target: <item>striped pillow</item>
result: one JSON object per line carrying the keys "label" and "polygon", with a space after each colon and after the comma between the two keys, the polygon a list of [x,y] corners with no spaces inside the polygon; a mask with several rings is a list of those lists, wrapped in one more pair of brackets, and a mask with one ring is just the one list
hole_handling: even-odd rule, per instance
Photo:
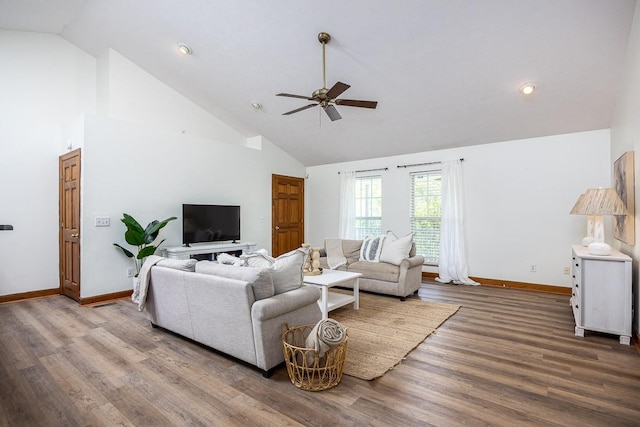
{"label": "striped pillow", "polygon": [[379,262],[382,248],[384,240],[386,236],[385,235],[377,237],[371,237],[367,236],[364,240],[361,248],[359,261]]}

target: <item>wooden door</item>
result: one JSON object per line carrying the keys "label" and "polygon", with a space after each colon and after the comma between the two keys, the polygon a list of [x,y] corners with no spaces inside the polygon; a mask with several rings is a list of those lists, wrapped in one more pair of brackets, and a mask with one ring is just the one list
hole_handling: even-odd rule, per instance
{"label": "wooden door", "polygon": [[304,179],[273,174],[272,180],[272,255],[277,256],[300,247],[304,240]]}
{"label": "wooden door", "polygon": [[80,173],[80,148],[59,157],[59,210],[60,230],[59,235],[60,293],[78,301],[80,300]]}

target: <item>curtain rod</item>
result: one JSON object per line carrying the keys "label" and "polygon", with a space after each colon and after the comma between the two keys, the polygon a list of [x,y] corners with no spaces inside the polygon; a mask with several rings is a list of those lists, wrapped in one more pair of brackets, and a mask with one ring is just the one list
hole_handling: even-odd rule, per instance
{"label": "curtain rod", "polygon": [[[404,168],[418,166],[422,166],[438,164],[443,163],[440,161],[437,161],[433,162],[421,163],[415,164],[401,165],[397,165],[397,168]],[[460,158],[459,160],[464,162],[464,158]]]}
{"label": "curtain rod", "polygon": [[[353,171],[356,173],[368,172],[379,171],[386,171],[389,169],[386,167],[384,168],[380,168],[363,170],[359,170]],[[338,170],[338,174],[341,174],[340,170],[339,172]]]}

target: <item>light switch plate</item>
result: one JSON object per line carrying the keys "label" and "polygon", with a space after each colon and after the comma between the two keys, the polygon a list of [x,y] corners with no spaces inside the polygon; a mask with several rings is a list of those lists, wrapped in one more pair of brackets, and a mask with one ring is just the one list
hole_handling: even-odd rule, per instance
{"label": "light switch plate", "polygon": [[95,217],[95,226],[98,227],[109,227],[110,225],[110,217]]}

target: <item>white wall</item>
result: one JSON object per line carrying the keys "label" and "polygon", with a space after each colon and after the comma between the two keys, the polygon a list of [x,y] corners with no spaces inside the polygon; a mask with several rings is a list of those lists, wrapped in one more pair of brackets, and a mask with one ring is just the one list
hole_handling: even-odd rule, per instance
{"label": "white wall", "polygon": [[[421,168],[396,168],[401,165],[463,158],[466,212],[465,219],[470,275],[484,278],[571,287],[569,276],[564,274],[564,267],[570,265],[570,245],[580,242],[586,231],[585,217],[568,215],[570,210],[580,194],[588,187],[608,186],[610,181],[609,130],[602,130],[420,153],[379,159],[311,167],[307,169],[307,241],[320,246],[325,238],[337,236],[339,203],[339,171],[357,170],[388,167],[388,171],[380,172],[383,178],[383,229],[390,229],[399,235],[409,233],[409,173]],[[529,272],[529,264],[537,264],[537,273]]]}
{"label": "white wall", "polygon": [[[131,262],[113,246],[113,242],[124,243],[124,226],[119,220],[124,211],[144,222],[180,215],[182,202],[239,204],[242,208],[242,239],[256,242],[259,247],[271,247],[271,173],[304,177],[305,167],[264,138],[248,149],[244,136],[166,86],[111,49],[97,60],[57,36],[22,32],[0,31],[0,138],[3,154],[0,158],[0,224],[13,224],[15,231],[0,231],[0,296],[58,287],[58,157],[70,148],[82,148],[81,298],[131,289],[131,280],[125,276]],[[181,219],[169,224],[162,232],[167,244],[181,244]],[[112,226],[100,229],[94,226],[94,216],[110,216]]]}
{"label": "white wall", "polygon": [[[83,298],[129,289],[131,282],[126,276],[126,269],[132,266],[129,259],[112,246],[113,241],[124,245],[124,226],[120,221],[123,212],[131,214],[144,226],[155,219],[160,220],[173,216],[179,217],[162,230],[161,237],[166,238],[164,245],[182,245],[182,203],[227,204],[241,205],[241,237],[243,241],[254,241],[259,248],[271,249],[271,173],[302,177],[305,171],[303,166],[269,142],[263,139],[263,150],[256,150],[229,143],[220,142],[179,133],[169,133],[143,125],[90,116],[86,122],[83,155],[83,213],[81,290]],[[95,216],[110,216],[111,228],[94,227]]]}
{"label": "white wall", "polygon": [[[138,123],[170,132],[180,132],[223,142],[246,145],[246,137],[152,76],[111,48],[98,58],[98,79],[100,86],[98,101],[98,114],[111,118]],[[176,52],[173,57],[167,59],[186,63],[195,59],[180,54]]]}
{"label": "white wall", "polygon": [[95,105],[95,59],[80,50],[58,36],[43,34],[0,30],[0,122],[0,183],[0,224],[12,224],[15,231],[0,231],[0,295],[5,295],[59,287],[58,272],[58,157],[61,153],[63,127],[83,112],[93,112]]}
{"label": "white wall", "polygon": [[[637,184],[640,174],[640,83],[638,79],[640,72],[640,6],[636,5],[633,23],[627,48],[627,56],[622,76],[622,81],[612,121],[611,136],[611,158],[613,162],[627,151],[635,151],[635,179]],[[634,329],[637,333],[640,329],[640,293],[638,268],[640,257],[640,223],[638,219],[638,213],[640,209],[640,186],[635,185],[635,204],[636,208],[635,223],[635,245],[631,246],[619,241],[615,241],[618,248],[633,258],[633,279],[635,316],[634,317]]]}
{"label": "white wall", "polygon": [[[171,216],[179,217],[160,232],[166,245],[182,245],[182,203],[241,205],[241,240],[255,242],[258,248],[271,248],[271,173],[301,177],[306,173],[304,166],[262,137],[261,150],[247,148],[245,137],[153,77],[111,49],[98,60],[99,80],[104,87],[99,88],[101,117],[87,117],[84,128],[82,199],[82,242],[81,298],[129,289],[132,282],[125,275],[132,262],[112,246],[113,241],[124,245],[124,226],[120,221],[123,212],[132,215],[144,226],[153,220],[161,220]],[[111,217],[111,228],[95,227],[95,216]]]}

